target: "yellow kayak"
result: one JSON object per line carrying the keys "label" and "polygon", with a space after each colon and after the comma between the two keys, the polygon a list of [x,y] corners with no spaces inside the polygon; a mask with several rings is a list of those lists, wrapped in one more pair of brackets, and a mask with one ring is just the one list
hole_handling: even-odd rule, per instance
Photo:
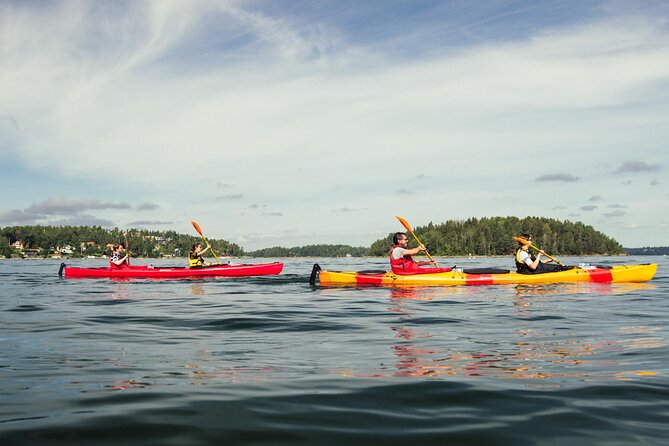
{"label": "yellow kayak", "polygon": [[419,285],[424,286],[483,285],[514,284],[528,284],[572,282],[620,283],[637,282],[647,282],[653,278],[657,269],[657,264],[643,264],[623,265],[608,267],[599,266],[582,268],[578,267],[564,271],[535,274],[521,274],[502,269],[490,268],[480,268],[460,270],[454,270],[447,272],[405,275],[398,275],[388,271],[363,271],[359,272],[343,271],[331,271],[321,270],[319,265],[315,263],[310,280],[314,284],[317,276],[321,286],[356,285],[409,286]]}

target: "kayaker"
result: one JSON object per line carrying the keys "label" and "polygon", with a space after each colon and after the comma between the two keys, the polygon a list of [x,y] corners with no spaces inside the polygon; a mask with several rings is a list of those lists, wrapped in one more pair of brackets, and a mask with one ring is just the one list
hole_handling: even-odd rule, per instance
{"label": "kayaker", "polygon": [[211,246],[208,246],[203,250],[200,243],[196,243],[192,245],[192,249],[189,253],[189,267],[194,268],[205,266],[209,266],[211,264],[203,260],[203,254],[209,250]]}
{"label": "kayaker", "polygon": [[538,274],[550,272],[556,272],[575,268],[568,266],[563,266],[555,264],[547,264],[554,260],[549,258],[550,259],[541,260],[541,256],[545,254],[543,251],[538,251],[536,256],[532,255],[529,251],[532,239],[530,234],[525,233],[520,235],[519,238],[524,240],[525,242],[518,241],[518,248],[515,254],[515,261],[518,273],[523,274]]}
{"label": "kayaker", "polygon": [[396,232],[393,237],[393,241],[394,245],[390,248],[390,261],[392,271],[396,274],[411,274],[434,273],[451,271],[451,268],[421,268],[421,266],[431,264],[431,261],[415,261],[411,256],[427,250],[423,244],[415,248],[408,249],[409,240],[407,234],[402,232]]}
{"label": "kayaker", "polygon": [[129,258],[126,252],[124,256],[124,248],[122,244],[115,244],[110,259],[110,267],[115,268],[122,268],[130,266]]}

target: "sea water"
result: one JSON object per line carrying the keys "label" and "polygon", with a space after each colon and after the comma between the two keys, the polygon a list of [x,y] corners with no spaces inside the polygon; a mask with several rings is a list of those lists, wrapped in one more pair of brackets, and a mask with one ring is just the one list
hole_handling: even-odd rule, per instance
{"label": "sea water", "polygon": [[[387,268],[386,259],[285,259],[285,270],[278,276],[192,280],[124,280],[60,278],[58,260],[0,260],[0,445],[292,444],[345,445],[396,444],[603,444],[666,444],[669,437],[669,264],[666,257],[561,258],[567,264],[659,263],[658,273],[651,282],[640,284],[566,284],[412,288],[354,287],[327,288],[309,285],[309,274],[315,261],[324,269],[353,271]],[[436,259],[446,267],[513,267],[512,259]],[[71,266],[104,266],[104,260],[65,260]],[[134,264],[175,265],[179,260],[135,259]],[[248,259],[253,264],[277,259]]]}

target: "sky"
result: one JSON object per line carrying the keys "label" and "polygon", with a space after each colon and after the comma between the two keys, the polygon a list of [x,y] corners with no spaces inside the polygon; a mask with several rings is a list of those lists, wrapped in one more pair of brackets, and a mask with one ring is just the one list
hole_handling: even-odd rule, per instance
{"label": "sky", "polygon": [[669,246],[669,1],[572,0],[312,1],[17,1],[0,0],[0,225],[89,225],[195,233],[190,220],[197,221],[207,237],[229,240],[247,249],[327,243],[364,246],[403,228],[394,217],[403,216],[413,227],[473,217],[534,216],[584,222],[628,247]]}

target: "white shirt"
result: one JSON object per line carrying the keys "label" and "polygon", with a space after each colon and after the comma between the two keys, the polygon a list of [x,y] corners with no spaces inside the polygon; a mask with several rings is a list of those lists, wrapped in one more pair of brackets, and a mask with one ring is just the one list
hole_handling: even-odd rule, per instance
{"label": "white shirt", "polygon": [[519,258],[522,263],[524,263],[529,266],[534,262],[531,258],[530,254],[525,250],[521,250],[519,254]]}
{"label": "white shirt", "polygon": [[394,248],[391,254],[392,258],[396,260],[398,260],[405,256],[405,252],[407,251],[407,249],[399,247],[395,247],[397,248]]}

